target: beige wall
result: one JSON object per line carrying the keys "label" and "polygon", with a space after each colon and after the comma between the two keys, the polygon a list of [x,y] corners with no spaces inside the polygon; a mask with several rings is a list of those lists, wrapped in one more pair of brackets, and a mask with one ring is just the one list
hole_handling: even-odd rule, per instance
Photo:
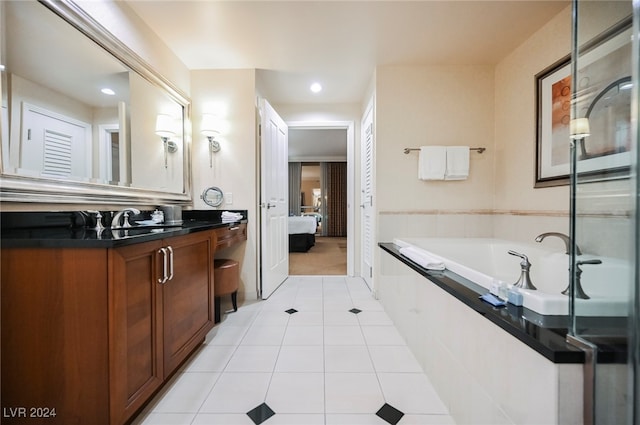
{"label": "beige wall", "polygon": [[[495,102],[496,118],[495,209],[498,214],[494,216],[494,236],[531,242],[537,234],[547,231],[569,232],[569,185],[535,189],[536,119],[535,75],[568,54],[571,48],[571,7],[567,7],[548,23],[497,65],[495,73],[496,89]],[[577,197],[577,211],[581,214],[577,222],[576,241],[584,252],[624,258],[631,243],[629,239],[630,229],[628,213],[631,208],[631,181],[627,180],[581,184]],[[580,10],[582,42],[595,36],[630,14],[630,4],[626,2],[583,2]],[[545,240],[545,245],[559,249],[564,247],[559,240]]]}
{"label": "beige wall", "polygon": [[[376,185],[379,241],[388,241],[397,236],[501,237],[529,241],[539,233],[550,230],[568,232],[568,186],[534,189],[535,173],[535,74],[569,53],[570,46],[570,8],[569,6],[496,66],[457,66],[379,67],[376,71]],[[425,182],[417,179],[418,152],[404,155],[403,147],[418,147],[424,145],[464,145],[487,147],[483,154],[471,152],[469,180]]]}
{"label": "beige wall", "polygon": [[[376,180],[378,241],[390,241],[397,236],[492,237],[531,241],[539,233],[552,230],[568,232],[568,187],[534,189],[535,173],[535,75],[567,54],[570,49],[571,17],[569,6],[497,65],[386,67],[377,67],[375,79],[376,117]],[[418,152],[404,155],[403,147],[418,147],[424,145],[465,145],[488,148],[483,154],[471,152],[469,180],[426,182],[417,179]]]}
{"label": "beige wall", "polygon": [[[440,209],[456,210],[491,209],[493,204],[493,172],[494,144],[493,124],[494,120],[493,105],[494,87],[492,66],[427,66],[395,67],[389,66],[377,68],[376,97],[376,189],[377,209],[381,212],[398,211],[411,212]],[[469,180],[461,181],[422,181],[417,178],[418,153],[414,152],[407,155],[402,152],[405,147],[419,147],[425,145],[465,145],[486,147],[487,151],[482,154],[471,152]]]}
{"label": "beige wall", "polygon": [[[255,69],[246,70],[212,70],[192,71],[191,78],[194,96],[192,98],[193,144],[192,149],[193,195],[195,209],[212,209],[199,198],[203,190],[210,186],[217,186],[225,193],[226,199],[219,209],[226,210],[239,209],[248,210],[248,239],[244,248],[221,251],[216,255],[238,260],[241,264],[241,290],[246,298],[256,299],[256,285],[257,225],[258,221],[256,173],[257,161],[256,146]],[[209,164],[208,141],[200,132],[203,113],[218,113],[226,128],[218,139],[222,149],[214,155],[212,168]],[[228,193],[232,193],[233,203],[228,203]]]}
{"label": "beige wall", "polygon": [[284,121],[288,123],[305,122],[348,121],[353,121],[357,125],[356,132],[358,134],[361,115],[360,105],[355,104],[276,104],[271,104]]}
{"label": "beige wall", "polygon": [[[540,233],[548,231],[569,232],[569,186],[534,188],[536,164],[536,75],[571,52],[571,7],[568,6],[495,66],[470,66],[378,67],[375,76],[376,116],[376,147],[377,241],[389,241],[398,236],[493,237],[530,242]],[[629,210],[629,180],[581,185],[579,210],[591,215],[578,223],[578,242],[590,253],[620,256],[627,246],[615,242],[625,239],[629,231],[626,214]],[[417,179],[417,153],[403,155],[402,147],[417,147],[428,144],[485,146],[489,149],[481,155],[471,153],[470,178],[462,182],[424,182]],[[628,2],[587,2],[583,13],[598,17],[598,23],[591,23],[582,37],[591,37],[617,22],[630,12]],[[554,249],[565,248],[560,240],[547,240],[544,244]],[[604,238],[600,230],[607,225]]]}
{"label": "beige wall", "polygon": [[496,113],[495,130],[496,137],[495,176],[495,208],[499,210],[539,210],[569,211],[569,191],[567,186],[534,189],[535,177],[536,135],[536,102],[535,75],[570,53],[571,45],[571,11],[569,6],[498,64],[495,71],[495,109]]}

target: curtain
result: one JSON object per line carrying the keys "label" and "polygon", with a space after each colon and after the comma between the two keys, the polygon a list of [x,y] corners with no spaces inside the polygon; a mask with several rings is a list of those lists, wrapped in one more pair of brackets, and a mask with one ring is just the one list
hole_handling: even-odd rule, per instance
{"label": "curtain", "polygon": [[299,216],[301,213],[301,173],[302,167],[300,162],[289,162],[288,175],[289,173],[289,215]]}
{"label": "curtain", "polygon": [[326,172],[322,175],[326,177],[323,185],[325,189],[325,199],[326,225],[323,225],[323,236],[326,229],[326,236],[346,236],[347,232],[347,166],[346,162],[331,162],[326,164]]}
{"label": "curtain", "polygon": [[320,175],[321,197],[320,213],[322,217],[321,222],[320,236],[328,236],[328,226],[329,216],[327,206],[328,192],[328,188],[327,183],[329,179],[328,174],[328,162],[320,162]]}

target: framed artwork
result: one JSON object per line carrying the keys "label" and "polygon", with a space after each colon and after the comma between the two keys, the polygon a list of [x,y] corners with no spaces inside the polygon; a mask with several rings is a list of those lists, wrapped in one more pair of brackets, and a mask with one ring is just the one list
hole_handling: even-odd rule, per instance
{"label": "framed artwork", "polygon": [[586,45],[581,46],[577,66],[575,100],[572,88],[571,62],[569,55],[536,75],[537,130],[536,135],[536,175],[535,188],[569,184],[570,162],[570,144],[575,143],[577,156],[576,171],[580,182],[597,181],[629,177],[631,158],[630,154],[631,140],[630,118],[631,102],[631,21],[624,21],[604,33]]}

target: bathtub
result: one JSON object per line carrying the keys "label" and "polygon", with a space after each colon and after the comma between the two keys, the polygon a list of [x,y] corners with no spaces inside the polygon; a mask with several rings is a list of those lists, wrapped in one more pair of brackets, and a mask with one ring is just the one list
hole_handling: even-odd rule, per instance
{"label": "bathtub", "polygon": [[[523,295],[523,306],[541,315],[568,315],[568,296],[560,294],[569,284],[569,256],[562,252],[545,249],[544,245],[486,238],[400,238],[393,241],[400,247],[410,245],[416,247],[441,260],[447,269],[487,289],[496,281],[501,281],[510,285],[516,282],[520,275],[520,258],[506,253],[511,250],[527,255],[531,264],[530,277],[537,290],[520,290]],[[590,300],[577,299],[575,304],[576,314],[580,316],[628,316],[630,274],[629,265],[618,259],[591,256],[584,254],[578,258],[583,260],[599,258],[603,264],[582,266],[582,286]]]}

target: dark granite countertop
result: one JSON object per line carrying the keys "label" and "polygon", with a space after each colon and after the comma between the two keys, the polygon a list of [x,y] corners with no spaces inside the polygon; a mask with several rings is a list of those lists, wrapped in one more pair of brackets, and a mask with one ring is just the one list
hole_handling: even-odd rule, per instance
{"label": "dark granite countertop", "polygon": [[[392,243],[379,243],[380,247],[385,251],[474,310],[488,320],[492,322],[554,363],[584,363],[584,352],[566,343],[565,340],[570,323],[568,316],[543,316],[523,307],[517,307],[511,304],[496,308],[478,298],[488,290],[448,270],[442,271],[432,271],[423,268],[400,254],[398,247]],[[580,318],[578,325],[586,329],[595,324],[616,328],[621,328],[623,318]],[[605,348],[599,355],[599,363],[620,362],[620,350],[609,350]]]}
{"label": "dark granite countertop", "polygon": [[[3,248],[38,247],[43,248],[109,248],[118,247],[193,233],[201,231],[235,225],[247,222],[247,210],[232,210],[242,214],[242,219],[234,222],[221,221],[221,210],[184,210],[182,215],[184,223],[178,226],[138,226],[125,230],[112,230],[107,228],[100,232],[92,229],[94,223],[84,222],[87,218],[77,212],[2,212],[0,216],[1,224],[0,243]],[[141,216],[130,220],[132,224],[136,219],[145,219],[150,212],[144,211]]]}

